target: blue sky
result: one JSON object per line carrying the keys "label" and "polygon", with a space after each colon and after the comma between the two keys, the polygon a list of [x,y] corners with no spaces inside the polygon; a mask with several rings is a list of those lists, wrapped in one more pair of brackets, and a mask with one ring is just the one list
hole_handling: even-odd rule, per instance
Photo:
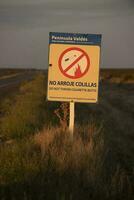
{"label": "blue sky", "polygon": [[113,68],[124,67],[129,68],[134,66],[134,58],[133,54],[134,48],[134,4],[133,0],[66,0],[1,0],[0,3],[0,67],[23,67],[48,68],[48,35],[50,31],[90,33],[97,33],[102,34],[103,39],[102,42],[102,46],[101,67],[115,67]]}

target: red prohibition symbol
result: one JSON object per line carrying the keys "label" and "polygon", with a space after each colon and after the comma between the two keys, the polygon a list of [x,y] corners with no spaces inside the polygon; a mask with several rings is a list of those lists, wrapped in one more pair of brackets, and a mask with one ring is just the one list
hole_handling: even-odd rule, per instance
{"label": "red prohibition symbol", "polygon": [[88,55],[83,49],[76,47],[70,47],[72,48],[68,48],[62,52],[59,58],[58,65],[59,63],[59,68],[62,74],[66,77],[73,79],[77,79],[82,77],[88,72],[90,65],[90,60]]}

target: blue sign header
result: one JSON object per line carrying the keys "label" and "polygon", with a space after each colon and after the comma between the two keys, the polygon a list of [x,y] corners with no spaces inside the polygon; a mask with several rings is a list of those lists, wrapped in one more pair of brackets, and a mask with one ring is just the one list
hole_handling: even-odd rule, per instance
{"label": "blue sign header", "polygon": [[49,44],[54,43],[54,44],[58,43],[65,44],[87,45],[94,45],[101,46],[101,35],[99,34],[88,34],[72,33],[64,33],[54,32],[50,32],[49,35]]}

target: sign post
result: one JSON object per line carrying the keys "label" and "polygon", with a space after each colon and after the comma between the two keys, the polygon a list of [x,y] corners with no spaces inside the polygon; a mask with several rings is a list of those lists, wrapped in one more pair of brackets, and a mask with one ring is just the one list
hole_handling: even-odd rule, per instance
{"label": "sign post", "polygon": [[71,135],[72,140],[73,138],[74,126],[75,112],[75,103],[74,102],[70,102],[70,109],[69,122],[69,131]]}
{"label": "sign post", "polygon": [[99,79],[99,69],[100,55],[101,39],[101,35],[97,34],[90,34],[68,33],[63,33],[51,32],[49,35],[49,63],[48,78],[47,99],[50,101],[55,101],[70,102],[70,113],[69,130],[72,136],[73,135],[74,123],[74,106],[75,102],[86,103],[97,103],[98,99]]}

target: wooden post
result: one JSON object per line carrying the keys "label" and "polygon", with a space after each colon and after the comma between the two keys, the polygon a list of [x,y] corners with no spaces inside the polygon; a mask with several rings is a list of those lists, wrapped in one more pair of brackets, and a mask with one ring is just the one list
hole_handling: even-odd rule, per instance
{"label": "wooden post", "polygon": [[69,125],[69,130],[72,140],[73,138],[74,124],[74,120],[75,116],[74,109],[75,103],[74,102],[70,102],[70,112]]}

